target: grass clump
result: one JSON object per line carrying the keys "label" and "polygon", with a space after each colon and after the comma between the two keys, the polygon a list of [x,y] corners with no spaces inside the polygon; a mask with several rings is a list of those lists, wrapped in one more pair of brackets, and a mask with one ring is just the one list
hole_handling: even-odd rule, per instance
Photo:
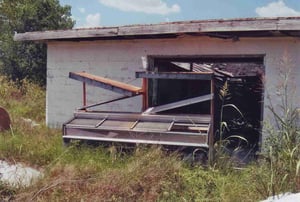
{"label": "grass clump", "polygon": [[256,201],[260,199],[260,197],[256,191],[255,182],[253,181],[250,168],[239,170],[232,169],[230,170],[224,170],[216,169],[212,167],[206,168],[200,167],[190,168],[188,167],[183,169],[181,175],[182,175],[184,191],[182,193],[183,197],[182,198],[186,201],[251,201]]}
{"label": "grass clump", "polygon": [[22,85],[14,83],[14,82],[7,80],[7,78],[0,75],[0,106],[4,107],[11,115],[12,119],[18,121],[19,118],[31,119],[37,122],[43,122],[45,118],[45,89],[35,84],[31,83],[26,80],[21,81]]}
{"label": "grass clump", "polygon": [[[59,162],[49,170],[47,177],[37,185],[31,189],[27,190],[27,194],[20,194],[18,200],[26,200],[51,201],[59,198],[60,200],[73,201],[87,200],[92,201],[156,201],[162,194],[162,192],[166,193],[167,191],[176,189],[177,182],[176,174],[179,170],[181,164],[175,156],[168,156],[167,158],[159,148],[155,148],[147,150],[136,150],[132,156],[126,158],[127,160],[123,161],[119,157],[116,161],[106,152],[106,158],[89,164],[84,164],[85,160],[81,160],[80,164],[70,163],[66,164]],[[91,155],[81,154],[77,157],[91,157]],[[107,158],[111,160],[107,165]],[[104,156],[98,151],[100,156]],[[67,155],[75,154],[71,152]],[[88,150],[90,148],[83,147]]]}

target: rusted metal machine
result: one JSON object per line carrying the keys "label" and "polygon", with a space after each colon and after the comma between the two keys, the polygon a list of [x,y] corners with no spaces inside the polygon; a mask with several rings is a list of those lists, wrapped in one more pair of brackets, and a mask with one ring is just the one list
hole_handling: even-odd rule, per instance
{"label": "rusted metal machine", "polygon": [[[133,143],[167,145],[210,149],[213,144],[213,72],[202,72],[195,68],[195,71],[171,72],[136,72],[136,77],[143,79],[143,87],[138,87],[101,77],[89,74],[85,72],[76,73],[72,72],[68,73],[70,78],[83,82],[83,107],[74,112],[74,117],[63,125],[63,141],[68,142],[71,140],[90,140],[106,142]],[[155,106],[149,106],[148,102],[149,92],[146,88],[150,79],[165,79],[172,80],[176,79],[185,80],[203,80],[210,81],[210,85],[211,92],[207,94],[179,100],[173,102]],[[90,108],[128,98],[135,96],[143,96],[143,106],[144,110],[140,113],[124,112],[105,112],[89,110]],[[86,84],[96,86],[122,94],[124,95],[119,98],[87,106],[86,103]],[[208,101],[210,104],[209,114],[167,113],[172,110]]]}
{"label": "rusted metal machine", "polygon": [[0,107],[0,132],[7,130],[11,129],[10,128],[11,122],[10,117],[7,111],[2,107]]}

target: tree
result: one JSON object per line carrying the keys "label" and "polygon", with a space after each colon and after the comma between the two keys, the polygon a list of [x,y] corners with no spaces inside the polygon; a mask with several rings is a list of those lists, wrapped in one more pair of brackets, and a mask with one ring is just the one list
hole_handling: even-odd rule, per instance
{"label": "tree", "polygon": [[33,42],[16,42],[12,40],[15,33],[63,29],[70,29],[74,26],[74,22],[71,17],[71,7],[67,5],[62,7],[57,0],[0,0],[0,73],[1,73],[16,81],[21,81],[25,78],[44,86],[46,82],[46,44],[37,44]]}

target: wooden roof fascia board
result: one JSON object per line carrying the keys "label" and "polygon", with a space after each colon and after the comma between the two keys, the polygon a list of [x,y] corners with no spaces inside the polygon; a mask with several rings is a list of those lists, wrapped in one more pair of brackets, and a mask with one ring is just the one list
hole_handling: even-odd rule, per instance
{"label": "wooden roof fascia board", "polygon": [[145,25],[129,26],[119,27],[119,31],[118,35],[150,35],[167,34],[171,34],[178,33],[176,34],[183,33],[196,33],[200,32],[199,25],[198,23],[183,23],[173,24],[169,23],[171,24],[157,24]]}
{"label": "wooden roof fascia board", "polygon": [[300,31],[300,19],[281,19],[277,24],[279,32],[281,30],[285,31],[286,30],[296,30]]}
{"label": "wooden roof fascia board", "polygon": [[277,25],[274,21],[274,19],[268,19],[263,21],[251,20],[242,21],[238,20],[230,21],[226,20],[212,21],[205,21],[185,22],[157,24],[141,25],[123,26],[119,26],[117,35],[120,36],[143,35],[152,35],[169,34],[192,33],[203,33],[216,32],[249,31],[258,31],[265,30],[263,31],[269,30],[267,31],[277,30]]}
{"label": "wooden roof fascia board", "polygon": [[292,30],[300,30],[300,17],[296,18],[251,18],[243,19],[221,20],[186,21],[156,24],[137,25],[113,27],[94,28],[84,29],[63,30],[40,32],[31,32],[16,34],[13,39],[17,41],[30,40],[45,40],[64,39],[87,38],[98,38],[128,36],[160,35],[167,34],[197,33],[229,32],[238,32],[261,31],[269,31]]}
{"label": "wooden roof fascia board", "polygon": [[98,76],[93,75],[83,72],[76,73],[74,72],[70,72],[68,77],[82,82],[86,82],[88,84],[96,86],[119,93],[129,96],[132,96],[143,93],[142,92],[142,88],[131,85],[117,81]]}
{"label": "wooden roof fascia board", "polygon": [[193,33],[198,32],[202,33],[213,32],[223,32],[256,31],[274,31],[283,29],[286,30],[300,30],[300,18],[269,18],[259,19],[254,18],[250,19],[244,19],[222,20],[216,20],[180,22],[169,23],[161,24],[139,25],[127,26],[123,26],[119,27],[119,35],[131,35],[154,34],[182,33]]}
{"label": "wooden roof fascia board", "polygon": [[101,37],[106,37],[117,36],[118,34],[118,28],[116,27],[110,27],[112,28],[107,28],[87,29],[82,29],[62,30],[51,31],[39,32],[29,32],[17,34],[14,35],[14,40],[17,41],[22,41],[31,40],[35,41],[44,40],[63,39],[80,38]]}

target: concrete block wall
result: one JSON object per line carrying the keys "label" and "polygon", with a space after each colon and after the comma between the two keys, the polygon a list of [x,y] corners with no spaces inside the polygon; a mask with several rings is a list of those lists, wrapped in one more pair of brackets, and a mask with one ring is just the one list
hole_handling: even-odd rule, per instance
{"label": "concrete block wall", "polygon": [[[278,83],[278,70],[280,66],[280,60],[284,54],[288,55],[294,64],[293,69],[293,76],[299,84],[300,78],[300,39],[287,37],[277,38],[242,38],[238,41],[204,37],[183,37],[175,39],[150,39],[128,40],[113,40],[70,42],[48,42],[48,49],[47,72],[47,98],[46,121],[48,126],[53,127],[61,127],[62,124],[71,118],[74,110],[82,105],[82,83],[68,78],[68,72],[85,71],[89,73],[129,83],[137,86],[141,86],[141,79],[135,79],[135,72],[143,70],[141,57],[149,55],[200,55],[254,55],[261,54],[265,55],[266,77],[265,84],[267,92],[274,92],[274,88]],[[124,101],[111,104],[101,108],[102,110],[117,111],[141,111],[141,97],[136,97]],[[95,87],[88,86],[87,90],[88,104],[104,101],[121,96],[121,95]],[[268,110],[264,110],[264,116],[267,120],[269,116]],[[280,102],[278,96],[273,95],[274,102]],[[297,88],[296,96],[300,96],[300,87]],[[268,103],[265,96],[265,106]]]}

